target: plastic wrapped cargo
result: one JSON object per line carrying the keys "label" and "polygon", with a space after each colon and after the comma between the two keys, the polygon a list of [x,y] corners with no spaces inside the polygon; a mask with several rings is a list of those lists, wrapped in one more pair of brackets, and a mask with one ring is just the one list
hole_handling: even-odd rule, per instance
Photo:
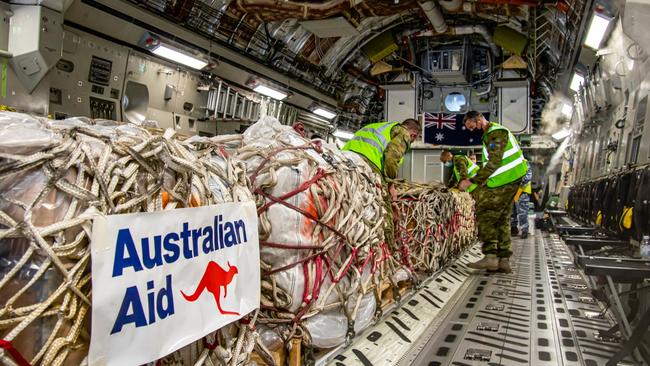
{"label": "plastic wrapped cargo", "polygon": [[[0,337],[4,342],[0,355],[0,364],[77,365],[84,363],[88,352],[91,295],[89,242],[92,228],[91,221],[96,214],[112,214],[155,211],[252,199],[243,166],[232,159],[218,140],[185,140],[173,131],[151,131],[138,126],[111,121],[94,121],[84,118],[54,121],[8,112],[0,112],[0,151],[0,282]],[[256,334],[251,327],[235,324],[219,330],[205,340],[186,347],[169,356],[164,364],[203,363],[208,359],[236,365],[244,363],[255,346]]]}
{"label": "plastic wrapped cargo", "polygon": [[381,181],[356,153],[342,152],[334,146],[304,139],[289,127],[281,125],[274,117],[264,117],[244,133],[243,145],[236,156],[245,163],[257,201],[260,225],[262,280],[262,311],[259,321],[272,327],[278,324],[291,324],[278,330],[285,341],[300,332],[305,334],[304,341],[309,346],[328,348],[341,344],[352,330],[360,331],[369,325],[377,307],[375,290],[382,280],[396,269],[384,243]]}

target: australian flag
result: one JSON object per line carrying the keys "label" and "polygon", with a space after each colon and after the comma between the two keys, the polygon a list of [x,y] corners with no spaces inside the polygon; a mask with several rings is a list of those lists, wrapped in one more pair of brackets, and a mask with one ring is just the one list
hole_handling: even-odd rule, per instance
{"label": "australian flag", "polygon": [[[476,130],[471,132],[464,127],[463,122],[464,114],[427,113],[424,113],[424,142],[437,145],[458,146],[473,146],[481,144],[482,135],[482,131]],[[484,114],[485,118],[489,120],[489,114]]]}

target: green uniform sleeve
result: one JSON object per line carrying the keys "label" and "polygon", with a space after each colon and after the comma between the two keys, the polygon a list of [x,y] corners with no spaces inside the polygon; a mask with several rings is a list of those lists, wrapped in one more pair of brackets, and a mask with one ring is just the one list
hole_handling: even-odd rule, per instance
{"label": "green uniform sleeve", "polygon": [[461,181],[462,180],[468,178],[468,173],[467,160],[465,159],[461,156],[454,156],[453,161],[454,168],[458,173]]}
{"label": "green uniform sleeve", "polygon": [[388,144],[384,153],[384,176],[389,179],[394,179],[397,177],[399,169],[399,163],[410,147],[410,134],[406,129],[400,125],[396,125],[391,130],[391,140]]}
{"label": "green uniform sleeve", "polygon": [[479,185],[483,185],[488,180],[489,176],[495,172],[500,167],[503,155],[508,143],[508,131],[498,130],[487,135],[485,143],[489,157],[487,164],[480,168],[475,177],[471,179],[472,183]]}

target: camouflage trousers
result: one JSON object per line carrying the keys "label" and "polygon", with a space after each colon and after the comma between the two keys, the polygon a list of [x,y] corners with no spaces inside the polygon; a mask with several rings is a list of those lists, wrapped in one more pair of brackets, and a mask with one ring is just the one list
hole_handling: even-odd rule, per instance
{"label": "camouflage trousers", "polygon": [[478,237],[482,242],[482,252],[485,254],[495,254],[499,257],[503,257],[507,258],[512,255],[510,225],[510,216],[513,209],[515,195],[519,186],[519,181],[517,181],[500,187],[492,188],[481,186],[475,189],[472,194],[476,202],[476,218],[478,230]]}

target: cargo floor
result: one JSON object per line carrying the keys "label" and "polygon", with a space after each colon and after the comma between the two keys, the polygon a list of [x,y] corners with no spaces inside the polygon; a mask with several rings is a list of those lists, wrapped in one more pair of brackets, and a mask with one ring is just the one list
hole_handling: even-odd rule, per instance
{"label": "cargo floor", "polygon": [[[333,352],[316,364],[327,363],[338,366],[364,365],[457,365],[604,365],[609,358],[620,349],[620,344],[597,339],[596,332],[609,329],[615,323],[611,314],[593,298],[583,273],[576,269],[571,252],[558,236],[539,232],[525,240],[515,239],[513,245],[513,273],[508,275],[476,272],[466,268],[466,264],[481,257],[478,248],[472,248],[452,266],[426,282],[410,297],[403,300],[401,305],[377,324],[358,336],[349,346]],[[640,365],[627,358],[625,364]]]}

